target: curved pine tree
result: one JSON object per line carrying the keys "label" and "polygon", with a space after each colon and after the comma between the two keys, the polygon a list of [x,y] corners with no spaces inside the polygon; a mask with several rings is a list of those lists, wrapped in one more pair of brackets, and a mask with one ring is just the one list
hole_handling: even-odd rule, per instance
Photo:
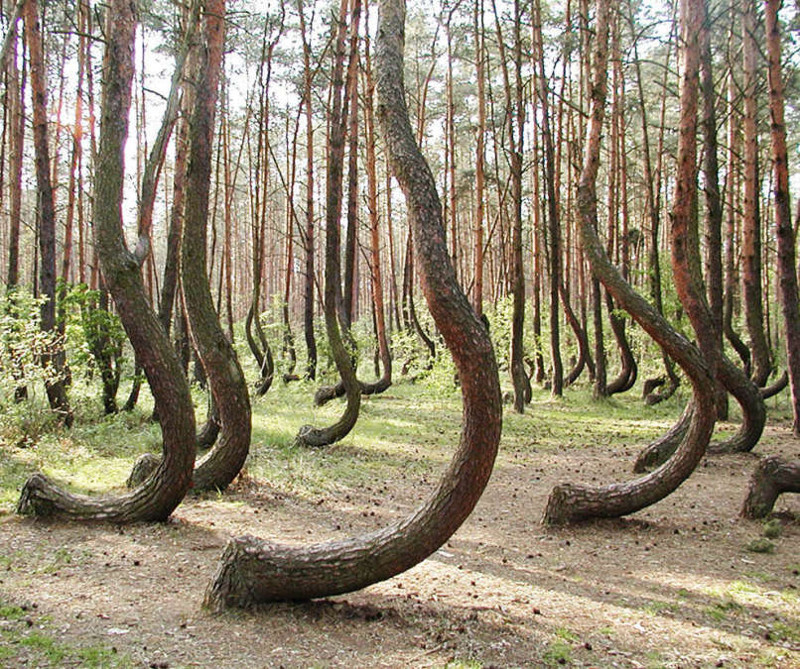
{"label": "curved pine tree", "polygon": [[405,10],[403,0],[381,0],[377,47],[377,76],[378,108],[392,169],[405,194],[411,220],[425,295],[432,315],[453,356],[461,380],[464,405],[461,441],[450,465],[428,500],[411,515],[381,530],[348,539],[298,547],[281,545],[251,537],[236,538],[227,545],[215,576],[206,593],[205,605],[217,609],[232,605],[245,606],[258,602],[311,599],[352,591],[399,574],[426,558],[453,534],[474,508],[491,474],[501,433],[502,409],[497,366],[488,332],[473,310],[458,283],[446,247],[441,208],[433,176],[413,136],[405,101],[403,77],[403,55]]}

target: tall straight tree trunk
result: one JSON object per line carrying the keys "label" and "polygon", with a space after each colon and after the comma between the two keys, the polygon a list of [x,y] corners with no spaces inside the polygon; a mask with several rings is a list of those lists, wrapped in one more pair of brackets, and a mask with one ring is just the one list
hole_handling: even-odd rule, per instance
{"label": "tall straight tree trunk", "polygon": [[744,185],[744,210],[742,260],[743,301],[752,357],[752,377],[757,386],[764,386],[771,372],[769,349],[764,330],[764,315],[762,295],[762,254],[759,186],[760,180],[758,158],[757,102],[757,69],[756,64],[757,50],[756,39],[755,0],[746,0],[742,21],[742,41],[744,84],[744,166],[745,170]]}
{"label": "tall straight tree trunk", "polygon": [[383,0],[380,5],[378,56],[378,76],[379,112],[392,166],[405,193],[419,249],[419,264],[430,310],[453,355],[462,383],[464,406],[461,442],[450,467],[428,500],[411,515],[386,528],[362,536],[303,547],[281,546],[246,536],[229,542],[213,581],[206,592],[205,605],[216,609],[228,606],[247,606],[258,602],[309,599],[351,591],[391,577],[422,561],[443,544],[470,514],[489,479],[500,436],[502,410],[497,369],[488,333],[458,285],[445,242],[441,208],[433,176],[415,142],[408,117],[403,84],[403,27],[405,14],[402,0]]}
{"label": "tall straight tree trunk", "polygon": [[[736,435],[708,447],[709,452],[739,452],[752,450],[763,432],[766,415],[763,399],[751,380],[726,358],[720,344],[721,335],[708,302],[702,278],[696,194],[697,186],[695,173],[696,151],[695,147],[697,98],[693,85],[682,87],[684,98],[683,106],[693,108],[692,114],[685,110],[681,128],[692,126],[687,138],[682,138],[683,151],[679,155],[686,164],[678,166],[681,177],[678,182],[674,199],[671,236],[672,240],[673,271],[680,300],[695,330],[700,348],[717,381],[715,395],[718,403],[719,388],[734,395],[742,410],[742,424]],[[662,439],[651,444],[639,455],[635,467],[636,471],[665,462],[678,446],[678,440]],[[709,51],[710,27],[704,0],[689,0],[694,23],[701,20],[697,45],[692,42],[690,46],[697,47],[701,63]],[[709,203],[708,189],[714,190],[713,164],[709,167],[707,154],[704,161],[708,206],[707,217],[714,215],[713,194]],[[706,153],[712,148],[709,141],[708,101],[704,99],[704,116],[703,121]],[[702,89],[710,84],[710,72],[702,72]],[[691,403],[682,417],[688,419],[697,408]],[[694,16],[699,11],[701,19]],[[702,68],[711,67],[707,62]],[[692,69],[697,64],[692,60]]]}
{"label": "tall straight tree trunk", "polygon": [[[649,294],[658,311],[663,315],[663,306],[661,272],[659,252],[659,234],[660,226],[662,170],[666,111],[667,84],[670,71],[670,59],[673,36],[671,33],[662,82],[663,95],[661,99],[657,148],[657,160],[654,170],[650,148],[650,137],[643,82],[637,45],[634,43],[634,62],[636,69],[637,92],[642,126],[643,157],[646,192],[646,208],[650,225],[650,233],[648,242]],[[680,383],[680,379],[674,370],[674,363],[663,350],[662,357],[666,374],[665,385],[659,392],[649,392],[644,399],[648,405],[656,404],[672,396]]]}
{"label": "tall straight tree trunk", "polygon": [[[723,294],[722,271],[722,221],[723,217],[719,178],[716,110],[716,98],[714,88],[710,28],[706,25],[703,31],[703,38],[701,46],[700,81],[702,96],[703,169],[705,196],[705,239],[706,253],[705,272],[708,303],[715,341],[715,348],[719,358],[723,353]],[[718,419],[726,419],[728,414],[727,391],[718,381],[716,398]]]}
{"label": "tall straight tree trunk", "polygon": [[166,257],[164,265],[158,315],[165,332],[169,335],[175,309],[176,296],[178,292],[180,245],[182,235],[185,197],[185,179],[188,156],[188,123],[185,119],[180,118],[176,132],[172,195],[168,227]]}
{"label": "tall straight tree trunk", "polygon": [[785,329],[785,341],[793,414],[793,433],[800,437],[800,314],[796,257],[796,236],[790,215],[788,159],[786,141],[786,127],[784,117],[784,90],[781,59],[781,35],[778,13],[781,4],[780,0],[768,0],[765,5],[765,15],[767,46],[769,63],[769,86],[771,125],[772,153],[775,194],[775,221],[778,246],[778,272],[780,287],[780,297]]}
{"label": "tall straight tree trunk", "polygon": [[[289,175],[289,182],[286,189],[286,269],[284,277],[282,310],[283,322],[283,346],[282,353],[284,358],[288,357],[288,367],[283,375],[284,382],[300,379],[295,373],[297,358],[294,335],[292,329],[290,313],[290,304],[294,272],[294,243],[295,211],[294,193],[296,180],[297,139],[300,123],[300,116],[297,117],[293,135],[289,133],[289,118],[287,113],[287,171]],[[288,145],[290,136],[293,137],[291,150]]]}
{"label": "tall straight tree trunk", "polygon": [[[475,189],[474,252],[474,271],[473,304],[478,315],[483,314],[483,302],[484,282],[483,278],[484,260],[484,206],[485,160],[486,107],[485,100],[485,41],[483,23],[483,0],[474,0],[473,28],[475,39],[475,54],[477,87],[478,125],[476,130]],[[454,182],[455,169],[453,164],[453,178]],[[455,207],[455,199],[453,199],[453,207]]]}
{"label": "tall straight tree trunk", "polygon": [[18,65],[17,54],[17,18],[9,25],[8,32],[10,45],[9,50],[6,96],[8,111],[9,137],[9,237],[7,279],[7,288],[11,289],[19,284],[19,242],[21,222],[22,187],[22,170],[24,150],[25,115],[24,110],[24,78]]}
{"label": "tall straight tree trunk", "polygon": [[259,71],[259,81],[260,89],[257,128],[257,145],[255,185],[255,203],[251,227],[252,255],[251,276],[252,284],[251,301],[245,321],[245,334],[248,345],[257,363],[260,373],[260,377],[256,384],[256,394],[261,397],[267,393],[274,380],[274,361],[272,351],[261,324],[261,301],[266,245],[267,221],[269,212],[270,166],[271,142],[269,134],[270,108],[269,92],[272,73],[273,52],[282,31],[276,36],[268,36],[268,28],[266,24],[262,40],[261,61]]}
{"label": "tall straight tree trunk", "polygon": [[354,345],[351,329],[355,318],[357,279],[358,206],[359,196],[358,161],[359,102],[358,97],[358,58],[359,16],[354,10],[350,29],[351,47],[347,75],[347,94],[349,98],[348,135],[348,175],[345,248],[344,253],[344,281],[342,291],[342,324],[345,338]]}
{"label": "tall straight tree trunk", "polygon": [[[545,375],[542,341],[542,306],[541,302],[543,267],[543,255],[542,208],[536,205],[532,206],[533,223],[533,268],[532,291],[533,295],[532,306],[532,327],[535,344],[535,350],[533,354],[533,368],[531,372],[532,379],[537,383],[542,383]],[[532,177],[533,202],[539,202],[541,190],[538,168],[531,169]],[[537,166],[539,157],[538,133],[534,132],[532,140],[533,153]]]}
{"label": "tall straight tree trunk", "polygon": [[561,396],[563,392],[563,365],[561,355],[558,283],[561,277],[561,236],[556,187],[555,152],[550,122],[549,105],[549,94],[545,70],[544,49],[541,28],[541,9],[539,0],[535,0],[533,4],[534,13],[535,41],[539,70],[537,87],[539,99],[541,119],[541,129],[544,145],[545,181],[547,192],[549,251],[549,264],[550,288],[549,292],[550,330],[550,344],[552,371],[551,391],[554,396]]}
{"label": "tall straight tree trunk", "polygon": [[[366,134],[366,160],[368,197],[367,201],[370,221],[371,281],[379,355],[382,367],[382,376],[374,385],[374,392],[382,392],[392,384],[392,358],[387,333],[384,299],[383,274],[381,263],[381,244],[379,224],[380,220],[378,208],[378,186],[375,147],[377,139],[374,126],[374,94],[375,84],[372,71],[371,40],[368,29],[365,29],[365,63],[366,85],[364,110]],[[365,24],[369,26],[368,4],[366,8]]]}
{"label": "tall straight tree trunk", "polygon": [[114,298],[121,321],[146,372],[159,414],[163,440],[163,459],[143,484],[127,494],[114,497],[91,497],[66,493],[40,474],[34,475],[23,488],[18,506],[18,513],[36,515],[55,515],[120,523],[125,522],[166,520],[190,487],[195,453],[194,415],[189,388],[173,350],[147,300],[139,266],[125,244],[122,225],[122,210],[124,175],[124,147],[127,136],[133,74],[133,48],[135,32],[135,4],[124,0],[112,0],[108,8],[105,32],[104,89],[101,130],[96,165],[95,233],[97,249],[104,277]]}
{"label": "tall straight tree trunk", "polygon": [[[41,329],[58,339],[59,330],[56,321],[56,218],[51,173],[47,115],[47,83],[42,34],[37,0],[27,0],[24,9],[25,36],[30,56],[30,72],[33,120],[33,135],[38,196],[39,290],[44,299],[40,311]],[[51,408],[65,425],[71,425],[73,419],[62,375],[64,371],[65,357],[61,342],[54,341],[53,346],[59,349],[41,355],[41,364],[47,369],[52,369],[54,377],[46,382],[47,395]]]}
{"label": "tall straight tree trunk", "polygon": [[[514,392],[514,411],[523,414],[525,406],[531,400],[531,389],[529,380],[524,368],[524,355],[523,344],[525,301],[525,284],[523,262],[522,222],[524,125],[525,121],[522,86],[522,60],[520,27],[521,13],[519,2],[515,0],[511,60],[513,71],[513,85],[507,62],[506,49],[499,16],[495,2],[493,2],[499,51],[504,83],[506,104],[506,123],[511,186],[511,215],[512,221],[511,258],[511,290],[513,303],[512,310],[510,368]],[[554,281],[559,282],[561,277],[555,277]]]}
{"label": "tall straight tree trunk", "polygon": [[[739,94],[737,83],[731,73],[729,77],[727,95],[727,109],[728,119],[727,136],[728,142],[726,180],[727,203],[727,214],[725,218],[724,263],[723,330],[725,337],[734,349],[742,362],[746,373],[751,375],[751,351],[741,339],[733,326],[734,311],[737,304],[739,280],[738,281],[736,238],[737,218],[740,208],[739,204],[740,164],[741,145],[738,113],[735,107]],[[734,29],[732,19],[729,31],[728,58],[732,58]],[[735,16],[737,9],[736,1],[732,0],[730,15]]]}
{"label": "tall straight tree trunk", "polygon": [[305,260],[303,318],[305,340],[307,352],[306,375],[311,380],[316,379],[317,359],[317,350],[314,329],[314,237],[315,220],[314,205],[314,135],[312,97],[313,75],[311,64],[311,50],[309,44],[302,0],[298,0],[298,9],[303,47],[304,81],[303,103],[305,111],[306,127],[306,221],[304,244]]}
{"label": "tall straight tree trunk", "polygon": [[[19,285],[19,259],[22,205],[22,185],[25,127],[25,67],[20,68],[17,60],[18,26],[22,5],[25,0],[21,0],[17,5],[8,29],[7,40],[9,47],[7,58],[6,100],[9,154],[9,198],[8,213],[9,221],[8,244],[8,258],[6,286],[10,299],[13,299],[13,292]],[[28,397],[28,389],[26,385],[18,384],[14,392],[15,401],[22,401]],[[25,372],[20,361],[12,361],[12,373],[17,380],[21,379]]]}

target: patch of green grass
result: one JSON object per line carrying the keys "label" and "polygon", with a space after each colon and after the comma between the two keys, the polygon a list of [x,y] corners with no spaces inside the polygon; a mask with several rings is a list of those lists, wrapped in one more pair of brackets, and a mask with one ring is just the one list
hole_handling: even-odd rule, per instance
{"label": "patch of green grass", "polygon": [[745,546],[746,550],[756,553],[773,553],[775,549],[775,544],[768,539],[762,537],[751,541]]}
{"label": "patch of green grass", "polygon": [[49,632],[51,622],[48,616],[38,616],[22,607],[0,601],[0,620],[7,622],[0,630],[0,666],[7,666],[1,661],[13,659],[19,663],[12,666],[54,667],[72,666],[90,669],[132,669],[135,665],[127,654],[117,654],[116,649],[97,644],[89,646],[75,646],[59,639],[57,634]]}
{"label": "patch of green grass", "polygon": [[33,631],[28,635],[21,638],[18,642],[21,646],[27,647],[38,652],[46,657],[51,663],[56,665],[60,664],[67,654],[64,646],[63,646],[50,636],[37,631]]}
{"label": "patch of green grass", "polygon": [[473,659],[453,659],[444,664],[444,669],[482,669],[483,665],[481,662]]}
{"label": "patch of green grass", "polygon": [[658,615],[664,612],[677,612],[680,608],[679,604],[672,602],[654,600],[647,603],[643,608],[644,612],[654,615]]}
{"label": "patch of green grass", "polygon": [[549,644],[547,649],[544,653],[542,658],[546,666],[553,667],[570,663],[572,649],[570,645],[561,640],[557,640]]}
{"label": "patch of green grass", "polygon": [[757,581],[761,583],[766,583],[772,580],[773,576],[765,572],[757,571],[744,571],[744,576],[754,581]]}
{"label": "patch of green grass", "polygon": [[717,622],[721,622],[727,619],[730,613],[739,613],[745,608],[733,599],[726,599],[723,601],[715,604],[705,609],[706,614]]}
{"label": "patch of green grass", "polygon": [[780,537],[783,532],[783,526],[780,520],[774,518],[765,522],[763,526],[763,535],[768,539],[774,539]]}
{"label": "patch of green grass", "polygon": [[23,609],[14,605],[0,604],[0,619],[9,621],[18,620],[24,617],[25,613]]}
{"label": "patch of green grass", "polygon": [[77,650],[76,655],[81,661],[81,666],[91,669],[98,669],[115,668],[122,669],[136,666],[127,655],[118,655],[116,649],[99,646],[89,646]]}
{"label": "patch of green grass", "polygon": [[645,657],[647,662],[646,667],[649,669],[663,669],[667,666],[664,661],[660,652],[651,650],[645,653]]}
{"label": "patch of green grass", "polygon": [[760,594],[760,590],[752,584],[741,581],[733,581],[725,591],[732,597],[739,596],[748,596]]}
{"label": "patch of green grass", "polygon": [[579,640],[579,636],[570,630],[563,627],[561,627],[556,629],[554,633],[558,638],[571,643],[577,643]]}
{"label": "patch of green grass", "polygon": [[788,641],[794,643],[800,642],[800,625],[777,621],[770,625],[770,633],[773,640],[784,641]]}

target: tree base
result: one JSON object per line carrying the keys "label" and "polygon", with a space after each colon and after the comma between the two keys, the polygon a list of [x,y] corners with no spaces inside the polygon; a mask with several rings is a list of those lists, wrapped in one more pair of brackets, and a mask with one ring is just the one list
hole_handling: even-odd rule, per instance
{"label": "tree base", "polygon": [[785,492],[800,493],[800,461],[790,461],[779,456],[770,456],[762,459],[752,476],[749,483],[748,492],[743,504],[740,514],[743,518],[754,519],[765,518],[771,513],[778,497]]}

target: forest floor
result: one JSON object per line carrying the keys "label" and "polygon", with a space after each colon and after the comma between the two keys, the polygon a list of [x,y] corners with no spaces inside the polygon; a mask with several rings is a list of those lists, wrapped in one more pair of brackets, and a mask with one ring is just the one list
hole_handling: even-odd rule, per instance
{"label": "forest floor", "polygon": [[[310,452],[291,445],[291,433],[308,418],[295,410],[304,390],[297,385],[280,399],[257,402],[254,440],[247,473],[225,494],[188,497],[167,523],[121,527],[17,518],[9,499],[0,497],[0,666],[11,667],[495,667],[800,667],[800,497],[779,499],[771,552],[753,552],[751,542],[764,536],[765,525],[737,517],[758,454],[800,457],[800,442],[792,438],[784,405],[753,454],[706,457],[688,482],[668,499],[627,519],[597,521],[560,529],[545,529],[539,521],[550,488],[562,481],[606,483],[631,477],[631,463],[640,445],[670,425],[680,411],[680,400],[663,409],[645,408],[637,398],[593,403],[586,392],[555,402],[542,393],[523,417],[506,412],[503,442],[491,482],[472,516],[441,550],[405,574],[355,593],[310,603],[274,605],[213,615],[202,609],[203,595],[227,539],[246,533],[294,544],[336,538],[384,525],[415,508],[435,484],[458,438],[459,396],[401,384],[365,402],[356,435],[329,449]],[[54,444],[95,466],[82,489],[107,489],[110,479],[121,479],[137,453],[120,453],[74,434],[60,434]],[[1,443],[0,461],[13,461],[19,477],[53,457],[45,439],[38,445]],[[307,411],[322,422],[342,408],[335,403],[324,409]]]}

